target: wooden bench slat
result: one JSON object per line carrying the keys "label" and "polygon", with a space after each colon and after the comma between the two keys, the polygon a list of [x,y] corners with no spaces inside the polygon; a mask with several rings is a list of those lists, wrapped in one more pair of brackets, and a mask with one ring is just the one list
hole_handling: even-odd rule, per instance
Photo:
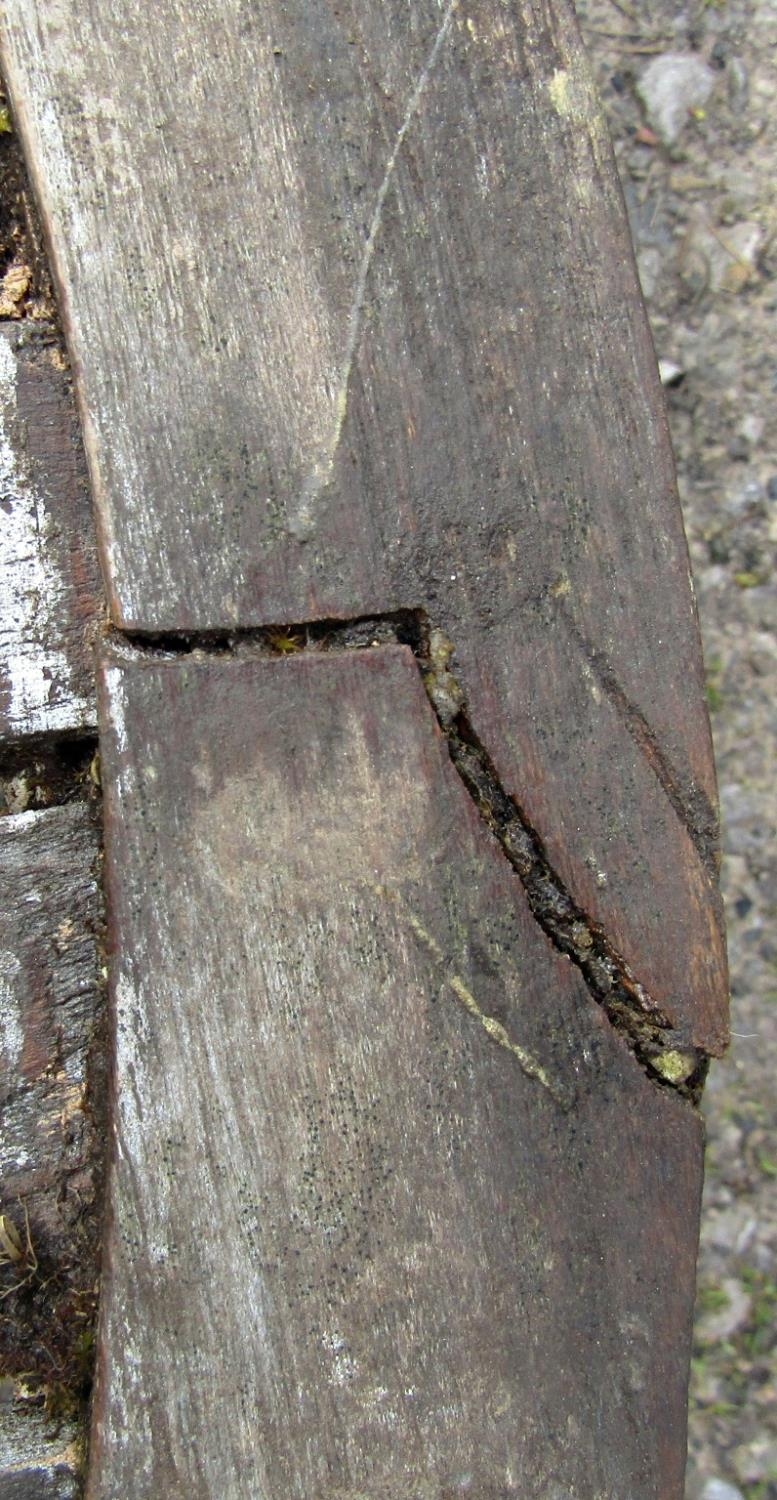
{"label": "wooden bench slat", "polygon": [[419,608],[454,641],[470,714],[508,789],[519,798],[579,905],[604,932],[657,1006],[698,1044],[719,1053],[726,1043],[725,958],[714,878],[715,793],[696,624],[660,387],[606,133],[567,0],[467,0],[328,5],[164,0],[149,14],[137,0],[6,1],[1,41],[9,85],[50,237],[80,387],[109,594],[116,623],[141,632],[221,629]]}
{"label": "wooden bench slat", "polygon": [[[70,1500],[79,1486],[81,1454],[72,1416],[73,1388],[86,1376],[97,1289],[99,1226],[97,1216],[104,1150],[98,1132],[103,1087],[95,1063],[95,1044],[104,1021],[97,943],[102,904],[96,877],[99,843],[91,811],[80,803],[0,819],[0,1152],[1,1210],[18,1236],[24,1253],[22,1262],[7,1256],[0,1272],[0,1360],[5,1378],[0,1403],[0,1492],[5,1496],[50,1496],[52,1500]],[[68,1408],[57,1417],[56,1391],[68,1393]]]}
{"label": "wooden bench slat", "polygon": [[454,770],[410,651],[391,646],[278,660],[201,655],[163,659],[116,648],[105,655],[101,686],[106,779],[108,880],[115,948],[116,1124],[89,1497],[260,1497],[264,1500],[406,1500],[406,1496],[624,1496],[665,1500],[682,1495],[685,1395],[701,1165],[700,1119],[686,1102],[649,1080],[593,1001],[574,966],[552,949],[528,910],[521,885]]}

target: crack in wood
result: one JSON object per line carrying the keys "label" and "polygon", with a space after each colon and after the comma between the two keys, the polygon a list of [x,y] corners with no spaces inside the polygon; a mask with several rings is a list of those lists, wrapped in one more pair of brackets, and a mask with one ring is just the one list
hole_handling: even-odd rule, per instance
{"label": "crack in wood", "polygon": [[456,647],[430,621],[423,608],[344,620],[320,620],[228,632],[156,634],[109,632],[113,647],[159,658],[203,653],[282,656],[302,651],[346,651],[399,643],[411,648],[453,765],[482,818],[521,881],[532,914],[554,948],[567,956],[579,969],[591,994],[653,1083],[678,1093],[696,1105],[701,1096],[709,1064],[707,1053],[691,1044],[683,1031],[675,1028],[630,970],[627,963],[602,930],[574,900],[550,862],[541,839],[516,799],[505,791],[467,713],[465,692],[452,670]]}
{"label": "crack in wood", "polygon": [[717,849],[719,833],[719,822],[716,811],[702,789],[695,785],[683,786],[682,779],[671,764],[644,716],[622,687],[607,656],[590,642],[572,618],[569,610],[560,603],[558,610],[571,639],[583,655],[599,686],[613,705],[622,723],[658,781],[671,806],[688,834],[711,881],[717,881],[718,869]]}
{"label": "crack in wood", "polygon": [[[440,720],[453,764],[483,818],[521,880],[531,912],[555,948],[568,956],[580,970],[589,990],[653,1082],[670,1086],[697,1103],[706,1077],[708,1058],[676,1029],[656,1005],[601,930],[576,903],[549,862],[541,840],[517,802],[503,790],[488,755],[462,707],[451,724]],[[437,713],[434,696],[429,695]]]}

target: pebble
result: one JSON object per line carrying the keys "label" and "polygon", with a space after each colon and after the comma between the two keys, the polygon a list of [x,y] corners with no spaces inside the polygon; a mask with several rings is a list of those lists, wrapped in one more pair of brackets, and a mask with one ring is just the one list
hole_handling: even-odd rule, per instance
{"label": "pebble", "polygon": [[660,250],[655,247],[648,246],[640,250],[637,255],[637,263],[641,289],[644,297],[647,301],[654,296],[662,270],[662,256]]}
{"label": "pebble", "polygon": [[710,1478],[705,1484],[700,1496],[700,1500],[744,1500],[741,1491],[735,1486],[723,1480],[716,1478]]}
{"label": "pebble", "polygon": [[666,143],[671,145],[677,141],[693,110],[702,108],[710,97],[715,83],[715,74],[698,55],[691,53],[665,53],[652,61],[646,68],[636,86],[651,123]]}
{"label": "pebble", "polygon": [[755,413],[751,413],[744,417],[740,426],[740,430],[743,436],[751,443],[756,444],[760,441],[763,435],[765,424],[763,417]]}
{"label": "pebble", "polygon": [[744,113],[749,101],[749,77],[747,68],[741,58],[734,56],[727,59],[727,81],[729,102],[730,106],[735,113],[740,115]]}
{"label": "pebble", "polygon": [[766,1481],[777,1470],[777,1441],[765,1436],[735,1449],[731,1455],[731,1461],[737,1475],[745,1484],[756,1484]]}
{"label": "pebble", "polygon": [[682,365],[678,364],[674,361],[667,359],[659,359],[658,363],[659,373],[661,384],[665,387],[672,387],[680,384],[684,377],[686,372]]}
{"label": "pebble", "polygon": [[704,263],[707,287],[712,291],[739,292],[751,281],[757,268],[758,259],[765,241],[765,232],[761,225],[753,221],[741,221],[718,230],[702,220],[692,226],[684,246],[684,257],[688,263],[695,257]]}
{"label": "pebble", "polygon": [[700,1343],[707,1346],[721,1343],[734,1335],[747,1323],[752,1307],[752,1300],[741,1284],[733,1278],[725,1278],[721,1284],[721,1292],[728,1298],[727,1305],[715,1311],[702,1314],[698,1319],[696,1335]]}
{"label": "pebble", "polygon": [[750,456],[750,445],[744,434],[736,434],[729,442],[727,446],[728,457],[735,461],[742,461],[746,462]]}

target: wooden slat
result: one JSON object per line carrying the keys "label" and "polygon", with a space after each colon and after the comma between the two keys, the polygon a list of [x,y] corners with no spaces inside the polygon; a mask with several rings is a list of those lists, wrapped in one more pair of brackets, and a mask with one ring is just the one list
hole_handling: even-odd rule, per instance
{"label": "wooden slat", "polygon": [[46,329],[36,325],[0,324],[0,745],[26,736],[81,731],[96,724],[91,637],[102,602],[85,466],[70,380],[57,340]]}
{"label": "wooden slat", "polygon": [[95,873],[98,851],[97,831],[87,806],[77,804],[0,819],[0,982],[0,1208],[17,1233],[24,1252],[20,1261],[5,1255],[1,1273],[0,1361],[3,1374],[20,1381],[4,1380],[0,1409],[0,1494],[63,1499],[75,1493],[78,1453],[73,1443],[73,1401],[89,1372],[91,1335],[96,1297],[98,1227],[97,1216],[102,1147],[97,1133],[103,1089],[90,1059],[100,1038],[101,996],[96,934],[101,906]]}
{"label": "wooden slat", "polygon": [[117,646],[106,653],[102,681],[109,894],[115,952],[116,1123],[89,1498],[256,1497],[260,1500],[406,1500],[406,1496],[629,1496],[631,1500],[681,1500],[685,1394],[701,1161],[700,1121],[688,1103],[649,1081],[567,960],[553,950],[528,911],[522,887],[455,772],[410,651],[400,646],[274,659],[253,655],[152,656]]}
{"label": "wooden slat", "polygon": [[82,1490],[80,1478],[80,1452],[77,1430],[71,1421],[55,1423],[41,1410],[23,1411],[12,1405],[0,1406],[0,1494],[3,1500],[78,1500]]}
{"label": "wooden slat", "polygon": [[665,1015],[698,1044],[718,1053],[725,1044],[725,961],[714,878],[714,786],[696,626],[661,395],[608,144],[566,0],[373,1],[348,4],[160,0],[152,23],[139,0],[5,0],[2,40],[5,68],[51,242],[79,382],[113,616],[136,631],[204,630],[419,608],[453,640],[471,718],[506,787],[522,804],[568,888]]}

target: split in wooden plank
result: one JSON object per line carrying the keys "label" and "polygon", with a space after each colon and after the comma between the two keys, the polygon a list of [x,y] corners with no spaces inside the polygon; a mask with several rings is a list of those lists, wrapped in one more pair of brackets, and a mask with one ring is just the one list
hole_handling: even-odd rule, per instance
{"label": "split in wooden plank", "polygon": [[701,1159],[700,1121],[687,1101],[648,1080],[567,959],[555,952],[530,913],[520,884],[454,769],[410,651],[401,647],[271,659],[237,654],[150,655],[119,645],[106,652],[102,680],[109,888],[115,949],[116,1129],[89,1498],[185,1496],[404,1500],[408,1494],[622,1496],[679,1500]]}
{"label": "split in wooden plank", "polygon": [[75,1457],[62,1457],[73,1437],[73,1417],[90,1382],[97,1287],[103,1153],[102,1142],[106,1045],[97,941],[102,907],[97,878],[99,839],[90,807],[75,804],[0,819],[0,881],[5,895],[0,917],[0,1171],[2,1183],[3,1264],[0,1273],[0,1359],[4,1376],[0,1398],[0,1491],[4,1494],[67,1496],[75,1491]]}
{"label": "split in wooden plank", "polygon": [[586,915],[610,937],[638,982],[697,1044],[716,1054],[725,1046],[725,960],[714,874],[715,793],[696,624],[660,387],[608,144],[567,0],[386,3],[245,5],[238,0],[158,4],[152,26],[138,1],[62,0],[55,12],[37,0],[6,0],[2,25],[3,61],[53,249],[79,384],[114,620],[137,632],[196,632],[422,608],[453,642],[471,722]]}

